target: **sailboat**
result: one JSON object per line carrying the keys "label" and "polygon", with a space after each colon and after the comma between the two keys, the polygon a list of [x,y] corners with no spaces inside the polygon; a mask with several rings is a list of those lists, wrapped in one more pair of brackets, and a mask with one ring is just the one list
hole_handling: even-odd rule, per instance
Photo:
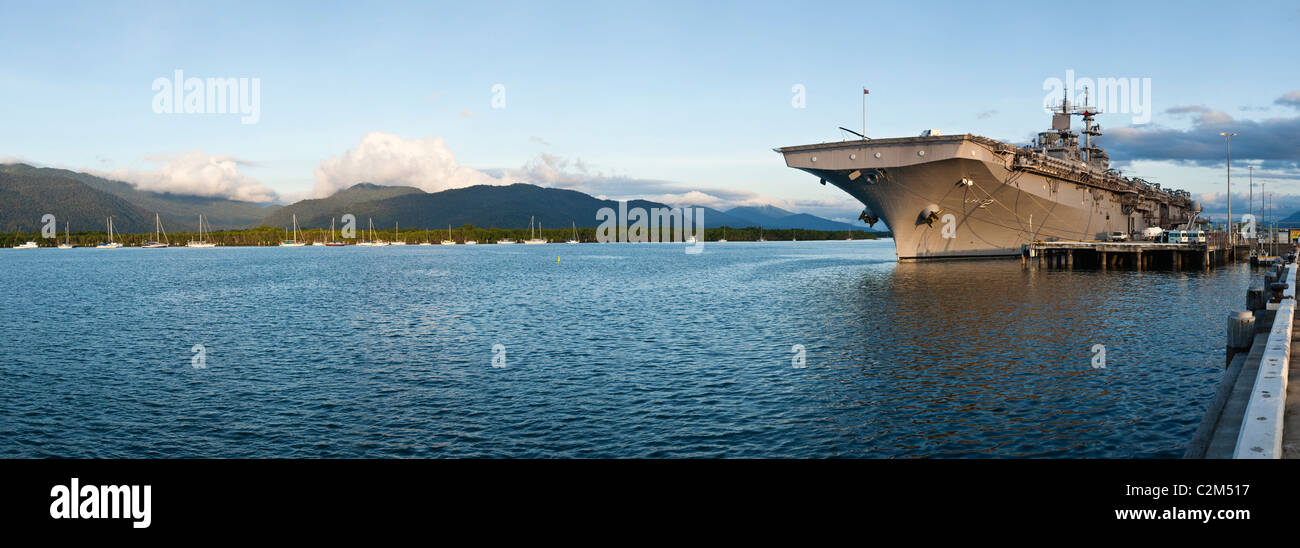
{"label": "sailboat", "polygon": [[576,222],[573,222],[573,237],[565,242],[571,244],[575,244],[579,243],[576,233]]}
{"label": "sailboat", "polygon": [[65,230],[66,238],[65,242],[58,245],[58,249],[72,249],[78,246],[71,244],[70,237],[70,230],[69,223],[65,223]]}
{"label": "sailboat", "polygon": [[327,244],[324,235],[323,229],[319,229],[320,239],[312,242],[311,246],[326,246]]}
{"label": "sailboat", "polygon": [[[522,243],[529,245],[534,245],[545,244],[549,242],[545,239],[537,238],[533,226],[535,217],[530,217],[530,238]],[[538,226],[540,227],[540,223]]]}
{"label": "sailboat", "polygon": [[152,241],[147,241],[140,247],[148,249],[166,248],[170,246],[166,239],[165,232],[161,225],[160,216],[156,213],[155,217],[156,221],[155,239]]}
{"label": "sailboat", "polygon": [[122,244],[113,241],[113,225],[111,216],[107,219],[108,237],[109,242],[102,243],[96,246],[98,249],[114,249],[121,248]]}
{"label": "sailboat", "polygon": [[390,244],[396,246],[402,246],[407,245],[407,241],[398,239],[398,233],[399,235],[398,226],[395,221],[395,240]]}
{"label": "sailboat", "polygon": [[346,244],[341,241],[335,240],[335,220],[332,216],[331,221],[331,233],[330,240],[324,244],[327,246],[343,246]]}
{"label": "sailboat", "polygon": [[762,228],[760,225],[760,235],[757,241],[760,242],[766,242],[766,240],[762,235]]}
{"label": "sailboat", "polygon": [[728,241],[725,237],[725,227],[723,227],[723,236],[717,241],[720,243],[725,243]]}
{"label": "sailboat", "polygon": [[356,244],[359,246],[387,246],[389,243],[379,240],[375,240],[374,237],[373,221],[371,218],[369,221],[370,239]]}
{"label": "sailboat", "polygon": [[[291,240],[287,239],[279,244],[282,247],[302,247],[306,245],[305,242],[300,242],[298,239],[298,226],[296,220],[296,213],[292,216],[293,230],[293,236]],[[288,231],[286,231],[286,236],[288,236]]]}
{"label": "sailboat", "polygon": [[200,239],[187,242],[186,247],[195,248],[212,248],[216,246],[216,243],[208,242],[204,237],[204,220],[203,215],[200,214],[199,219],[199,226],[198,230]]}
{"label": "sailboat", "polygon": [[449,223],[448,232],[448,238],[440,242],[441,245],[455,245],[456,243],[452,238],[452,233],[451,226]]}

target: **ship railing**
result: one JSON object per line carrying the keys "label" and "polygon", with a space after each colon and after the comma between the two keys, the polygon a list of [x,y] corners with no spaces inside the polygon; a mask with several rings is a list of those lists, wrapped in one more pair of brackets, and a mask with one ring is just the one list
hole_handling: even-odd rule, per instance
{"label": "ship railing", "polygon": [[1082,184],[1119,192],[1129,190],[1130,186],[1126,184],[1124,179],[1110,174],[1098,174],[1092,171],[1077,167],[1068,162],[1039,154],[1027,154],[1018,157],[1016,163],[1018,167],[1039,171],[1051,175],[1075,181]]}

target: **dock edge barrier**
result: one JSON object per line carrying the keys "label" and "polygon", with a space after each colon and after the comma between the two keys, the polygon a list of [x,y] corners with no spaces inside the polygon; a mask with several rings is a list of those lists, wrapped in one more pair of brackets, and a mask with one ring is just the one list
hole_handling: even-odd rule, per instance
{"label": "dock edge barrier", "polygon": [[1282,439],[1293,316],[1296,308],[1296,284],[1297,264],[1289,264],[1287,268],[1286,282],[1288,286],[1277,309],[1276,316],[1265,347],[1244,416],[1233,457],[1235,459],[1280,459],[1282,455]]}

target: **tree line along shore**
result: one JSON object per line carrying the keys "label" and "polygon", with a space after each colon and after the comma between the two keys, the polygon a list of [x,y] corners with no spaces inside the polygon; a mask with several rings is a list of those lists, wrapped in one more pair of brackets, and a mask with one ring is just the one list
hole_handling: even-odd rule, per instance
{"label": "tree line along shore", "polygon": [[[530,229],[480,228],[467,224],[451,230],[450,238],[447,229],[375,230],[372,235],[374,240],[437,243],[449,239],[458,243],[472,240],[484,245],[504,239],[519,241],[530,238]],[[736,228],[723,227],[705,229],[704,241],[757,241],[761,238],[769,241],[870,239],[889,237],[887,233],[858,230],[823,231],[802,229],[771,229],[755,227]],[[273,246],[293,238],[292,232],[279,228],[262,226],[254,228],[205,232],[203,239],[221,246]],[[61,230],[55,238],[41,238],[39,232],[16,232],[0,233],[0,247],[8,248],[33,240],[43,247],[53,247],[66,241],[81,247],[91,247],[108,241],[107,231],[74,231],[69,235]],[[137,246],[157,238],[153,232],[120,234],[115,232],[112,240],[127,246]],[[300,229],[298,233],[298,241],[306,242],[331,241],[330,229],[325,228]],[[562,243],[574,237],[575,230],[571,228],[539,230],[536,235],[551,242]],[[200,239],[197,232],[166,233],[166,240],[173,246]],[[372,239],[370,230],[358,229],[354,238],[343,238],[336,229],[333,240],[351,244]],[[597,242],[597,228],[576,228],[577,239],[581,242]],[[680,231],[676,231],[677,240],[684,240]]]}

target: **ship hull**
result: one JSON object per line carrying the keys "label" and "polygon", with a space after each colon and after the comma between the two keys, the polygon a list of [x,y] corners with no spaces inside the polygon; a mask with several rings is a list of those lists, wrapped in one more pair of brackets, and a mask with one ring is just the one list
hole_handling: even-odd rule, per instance
{"label": "ship hull", "polygon": [[1136,233],[1150,226],[1186,220],[1186,212],[1178,206],[1126,199],[1126,194],[1013,167],[1013,158],[976,141],[959,137],[936,139],[898,139],[891,142],[840,143],[784,149],[788,165],[812,173],[825,182],[837,186],[861,202],[869,216],[877,216],[892,231],[899,261],[1010,256],[1021,255],[1023,245],[1035,241],[1103,240],[1108,232]]}

